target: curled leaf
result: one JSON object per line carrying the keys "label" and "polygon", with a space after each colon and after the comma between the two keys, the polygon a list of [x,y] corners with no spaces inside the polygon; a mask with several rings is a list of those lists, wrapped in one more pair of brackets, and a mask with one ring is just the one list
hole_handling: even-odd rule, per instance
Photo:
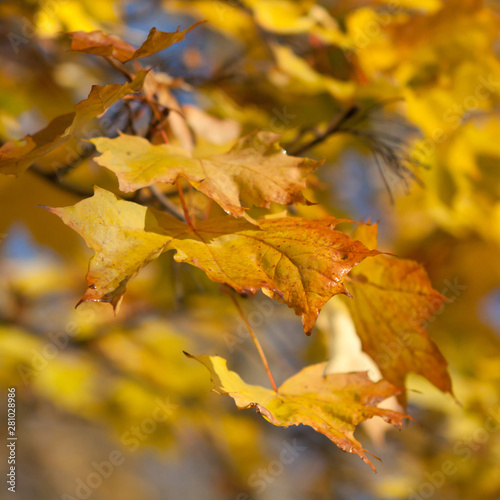
{"label": "curled leaf", "polygon": [[104,34],[101,30],[91,32],[77,31],[68,33],[72,38],[71,50],[114,58],[122,63],[144,57],[148,57],[173,45],[184,40],[186,34],[204,21],[196,23],[184,30],[180,31],[178,27],[177,32],[167,32],[159,31],[154,28],[151,29],[145,42],[137,49],[130,44],[116,36]]}

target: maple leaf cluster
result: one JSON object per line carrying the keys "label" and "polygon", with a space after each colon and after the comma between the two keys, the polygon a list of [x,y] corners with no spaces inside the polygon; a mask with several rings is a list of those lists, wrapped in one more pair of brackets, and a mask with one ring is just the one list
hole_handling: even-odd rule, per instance
{"label": "maple leaf cluster", "polygon": [[[304,193],[313,174],[324,162],[286,153],[278,133],[263,130],[244,135],[211,153],[198,154],[184,125],[188,118],[176,103],[168,87],[177,84],[160,72],[140,67],[139,59],[151,56],[183,40],[199,23],[169,34],[152,28],[145,42],[137,49],[120,38],[99,31],[70,33],[72,51],[102,56],[127,77],[127,83],[93,87],[87,98],[77,104],[73,112],[55,118],[40,132],[25,137],[22,143],[9,142],[0,147],[0,174],[19,175],[44,156],[74,138],[88,124],[119,101],[148,105],[155,125],[142,135],[134,126],[115,137],[95,137],[90,141],[97,149],[96,163],[114,173],[126,200],[98,186],[93,195],[67,208],[47,208],[81,236],[94,252],[86,278],[88,287],[81,301],[108,302],[117,310],[130,281],[149,263],[172,250],[174,260],[200,268],[209,279],[248,297],[261,290],[265,295],[288,306],[301,318],[306,335],[311,335],[321,309],[336,295],[344,295],[364,351],[377,363],[384,379],[372,383],[365,373],[324,375],[325,363],[307,367],[273,390],[246,384],[236,373],[229,371],[223,358],[206,356],[196,357],[209,371],[218,393],[232,396],[238,408],[254,408],[275,426],[306,425],[325,435],[340,448],[356,454],[373,467],[353,433],[358,423],[376,416],[401,427],[405,414],[377,407],[378,403],[393,395],[405,403],[404,380],[411,371],[425,377],[440,390],[451,393],[451,383],[443,356],[423,326],[445,299],[433,288],[423,267],[415,262],[396,258],[377,250],[377,225],[360,224],[352,235],[337,229],[337,225],[353,221],[325,215],[316,219],[263,212],[274,205],[309,205]],[[352,97],[352,85],[314,72],[289,49],[276,45],[271,47],[279,68],[295,79],[312,81],[315,91],[323,91],[342,101]],[[266,8],[255,5],[257,19],[263,26],[278,18]],[[332,37],[336,33],[316,24],[307,28],[318,38]],[[186,195],[203,197],[204,210],[187,207]],[[381,357],[390,342],[401,347],[389,360]],[[166,195],[178,191],[177,204]],[[156,206],[147,203],[146,199],[156,199]],[[268,28],[279,32],[280,27],[273,25]],[[167,121],[175,115],[178,121]]]}

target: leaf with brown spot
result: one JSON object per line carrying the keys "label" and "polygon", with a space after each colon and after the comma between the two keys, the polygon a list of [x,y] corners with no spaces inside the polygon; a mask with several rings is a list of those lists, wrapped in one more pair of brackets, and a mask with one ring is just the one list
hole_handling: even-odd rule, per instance
{"label": "leaf with brown spot", "polygon": [[120,301],[128,282],[141,268],[164,252],[173,249],[178,250],[174,257],[176,261],[189,263],[203,270],[211,280],[229,285],[240,293],[254,293],[260,289],[269,296],[286,304],[301,316],[306,333],[310,333],[321,309],[330,298],[338,293],[349,294],[342,281],[351,268],[367,257],[378,254],[377,250],[370,251],[361,243],[334,229],[335,225],[346,220],[329,217],[318,219],[291,218],[259,220],[257,226],[246,221],[226,216],[199,222],[194,229],[165,213],[123,200],[100,188],[96,188],[94,196],[78,203],[73,207],[49,209],[82,236],[96,253],[91,260],[87,277],[89,288],[82,299],[109,302],[116,306]]}

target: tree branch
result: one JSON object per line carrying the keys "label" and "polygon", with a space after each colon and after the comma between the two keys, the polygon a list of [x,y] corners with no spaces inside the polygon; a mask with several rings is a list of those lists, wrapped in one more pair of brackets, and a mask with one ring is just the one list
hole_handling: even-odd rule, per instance
{"label": "tree branch", "polygon": [[335,133],[340,131],[343,125],[351,118],[358,113],[359,109],[357,105],[354,105],[341,114],[340,117],[332,121],[326,130],[321,134],[312,140],[306,143],[294,150],[287,152],[293,156],[298,156],[302,154],[313,147],[319,144]]}

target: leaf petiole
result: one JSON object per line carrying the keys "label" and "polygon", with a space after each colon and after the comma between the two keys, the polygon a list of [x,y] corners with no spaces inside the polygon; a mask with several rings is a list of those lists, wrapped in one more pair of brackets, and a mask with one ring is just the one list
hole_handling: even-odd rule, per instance
{"label": "leaf petiole", "polygon": [[278,390],[265,355],[261,345],[256,336],[243,310],[240,305],[230,291],[226,285],[222,286],[222,291],[232,300],[247,328],[255,345],[260,356],[274,391],[278,393]]}

